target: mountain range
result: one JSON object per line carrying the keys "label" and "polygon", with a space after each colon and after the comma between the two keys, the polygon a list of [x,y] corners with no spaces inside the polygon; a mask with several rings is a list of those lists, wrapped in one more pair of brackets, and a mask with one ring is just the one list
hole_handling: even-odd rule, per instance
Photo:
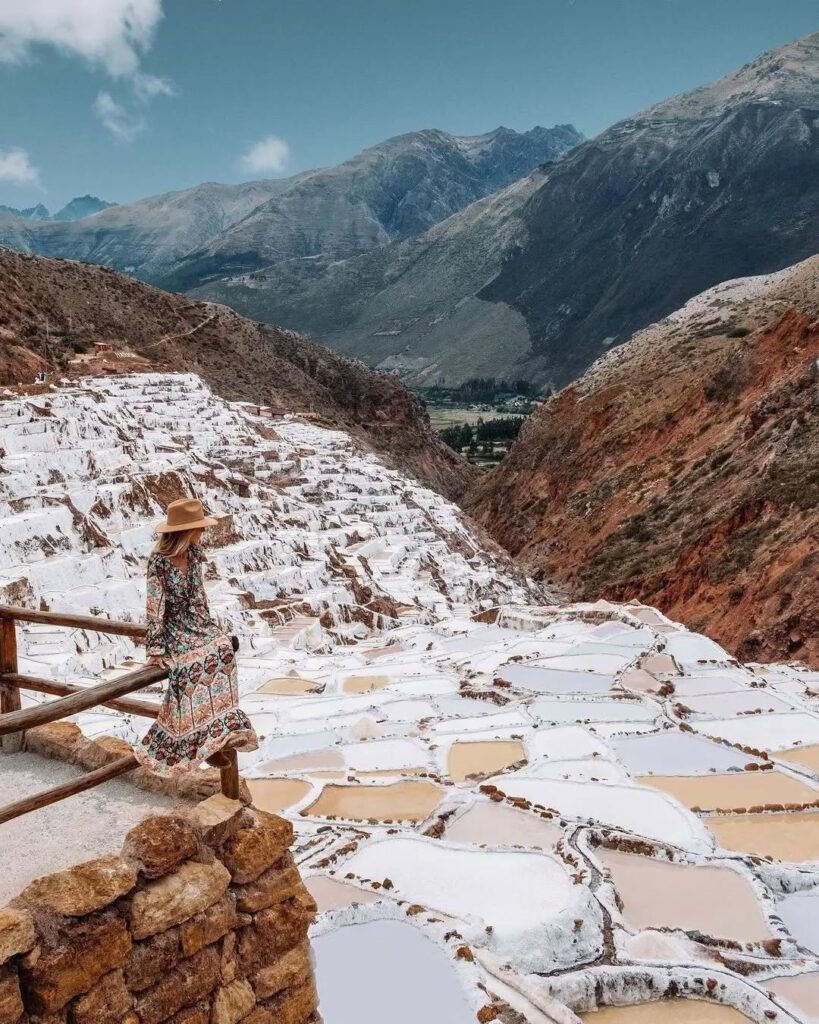
{"label": "mountain range", "polygon": [[569,124],[521,133],[502,128],[481,136],[461,137],[433,130],[404,134],[373,147],[342,164],[289,178],[232,185],[207,184],[104,210],[73,222],[40,221],[0,213],[0,242],[21,250],[109,265],[168,288],[224,303],[247,316],[307,333],[316,340],[377,367],[396,371],[411,384],[456,383],[472,376],[515,376],[557,388],[580,376],[595,359],[710,286],[729,278],[778,270],[814,254],[819,205],[819,37],[817,33],[767,53],[715,83],[655,105],[587,141]]}
{"label": "mountain range", "polygon": [[603,352],[674,309],[691,296],[726,278],[777,270],[816,252],[819,202],[819,33],[765,54],[716,83],[659,104],[617,124],[496,195],[460,212],[421,235],[342,262],[332,258],[280,262],[258,273],[229,277],[197,289],[246,313],[307,331],[319,341],[379,366],[394,368],[414,383],[454,382],[473,375],[521,376],[558,387],[577,377]]}
{"label": "mountain range", "polygon": [[0,213],[27,220],[38,221],[75,221],[112,207],[116,204],[102,200],[95,196],[88,194],[71,199],[64,207],[53,214],[42,204],[38,204],[34,207],[19,209],[0,204]]}
{"label": "mountain range", "polygon": [[819,556],[816,546],[819,518],[819,255],[775,274],[726,282],[694,298],[677,311],[599,359],[583,376],[543,403],[524,426],[506,459],[478,481],[465,506],[523,564],[566,587],[577,599],[643,600],[723,643],[740,658],[757,661],[800,659],[819,666]]}
{"label": "mountain range", "polygon": [[481,136],[461,137],[435,130],[410,133],[388,140],[335,167],[305,172],[290,178],[226,185],[209,183],[115,207],[73,223],[41,223],[12,216],[0,217],[0,243],[34,253],[103,264],[175,290],[185,291],[211,279],[268,266],[278,260],[328,255],[343,258],[423,231],[458,210],[512,182],[583,139],[573,127],[566,125],[520,133],[502,127]]}

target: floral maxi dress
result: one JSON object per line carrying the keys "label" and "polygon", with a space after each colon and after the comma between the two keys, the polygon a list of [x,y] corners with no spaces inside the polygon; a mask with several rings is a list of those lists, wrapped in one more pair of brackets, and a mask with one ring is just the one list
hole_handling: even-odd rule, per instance
{"label": "floral maxi dress", "polygon": [[154,552],[149,561],[147,577],[147,609],[148,627],[146,646],[148,655],[162,657],[169,666],[169,681],[158,718],[142,739],[134,754],[142,764],[161,776],[174,776],[195,768],[230,742],[232,749],[257,750],[258,741],[248,716],[239,708],[236,663],[231,640],[211,618],[202,578],[204,554],[198,544],[189,547],[187,571],[181,570],[166,556]]}

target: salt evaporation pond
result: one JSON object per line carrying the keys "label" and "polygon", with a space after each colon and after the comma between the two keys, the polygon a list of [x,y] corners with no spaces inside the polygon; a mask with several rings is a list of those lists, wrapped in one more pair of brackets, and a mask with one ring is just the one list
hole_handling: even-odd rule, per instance
{"label": "salt evaporation pond", "polygon": [[525,749],[520,741],[513,740],[503,741],[466,741],[453,743],[448,752],[447,765],[449,776],[454,781],[463,781],[472,775],[489,775],[526,758]]}
{"label": "salt evaporation pond", "polygon": [[819,861],[819,813],[803,812],[766,813],[713,816],[706,819],[706,823],[722,848],[762,856],[769,856],[789,862],[810,861]]}
{"label": "salt evaporation pond", "polygon": [[392,680],[390,676],[382,674],[353,674],[346,677],[343,684],[343,689],[345,693],[356,694],[368,693],[388,686]]}
{"label": "salt evaporation pond", "polygon": [[602,848],[598,853],[599,860],[611,871],[615,887],[624,903],[623,916],[632,928],[669,928],[701,932],[714,938],[734,940],[739,942],[760,941],[770,937],[771,933],[751,885],[739,872],[727,867],[678,864]]}
{"label": "salt evaporation pond", "polygon": [[741,808],[745,809],[772,804],[811,804],[819,798],[819,791],[801,781],[776,770],[771,771],[739,772],[717,775],[685,777],[677,776],[648,776],[637,780],[669,794],[688,807],[708,810]]}
{"label": "salt evaporation pond", "polygon": [[277,813],[292,807],[306,797],[313,788],[310,783],[300,779],[292,778],[278,778],[276,779],[248,779],[247,783],[255,806],[262,810],[273,813]]}
{"label": "salt evaporation pond", "polygon": [[632,775],[639,775],[653,773],[689,775],[703,774],[713,771],[723,772],[733,769],[742,769],[746,763],[759,760],[741,752],[696,735],[668,730],[656,734],[612,739],[610,745]]}
{"label": "salt evaporation pond", "polygon": [[790,1004],[801,1014],[806,1021],[819,1021],[819,973],[809,973],[800,975],[775,979],[765,982],[765,987]]}
{"label": "salt evaporation pond", "polygon": [[732,1008],[702,1001],[681,999],[657,1002],[625,1007],[607,1007],[591,1013],[581,1015],[580,1019],[589,1024],[749,1024],[750,1019]]}
{"label": "salt evaporation pond", "polygon": [[734,692],[720,693],[686,697],[684,703],[695,715],[716,718],[743,714],[758,713],[762,714],[793,711],[792,705],[772,694],[770,690],[757,688],[739,690]]}
{"label": "salt evaporation pond", "polygon": [[657,718],[659,711],[656,705],[649,706],[637,700],[581,700],[539,699],[529,705],[529,713],[540,722],[549,723],[580,723],[585,721],[598,722],[634,722],[639,721],[650,722]]}
{"label": "salt evaporation pond", "polygon": [[370,819],[397,821],[420,821],[428,817],[440,803],[443,792],[435,783],[420,781],[403,781],[387,785],[343,785],[329,784],[324,787],[318,799],[301,813],[307,816],[320,816],[362,821]]}
{"label": "salt evaporation pond", "polygon": [[819,954],[819,892],[809,892],[807,893],[796,893],[785,897],[776,906],[776,912],[780,917],[788,930],[798,943],[805,948]]}
{"label": "salt evaporation pond", "polygon": [[315,681],[293,677],[277,677],[268,680],[254,692],[261,694],[288,696],[300,696],[305,694],[318,692],[321,687]]}
{"label": "salt evaporation pond", "polygon": [[304,878],[304,884],[317,903],[319,913],[325,912],[358,904],[367,904],[376,902],[384,897],[370,890],[363,889],[345,882],[321,875],[315,875]]}
{"label": "salt evaporation pond", "polygon": [[544,693],[609,693],[615,679],[609,675],[599,675],[589,672],[563,670],[516,664],[504,665],[497,673],[500,678],[518,687]]}
{"label": "salt evaporation pond", "polygon": [[736,718],[708,721],[697,721],[693,726],[700,732],[760,750],[780,750],[800,744],[819,744],[819,717],[804,712],[795,712],[760,716],[740,716]]}
{"label": "salt evaporation pond", "polygon": [[797,766],[808,768],[815,773],[819,773],[819,745],[809,745],[788,750],[776,752],[771,755],[778,759],[792,763]]}
{"label": "salt evaporation pond", "polygon": [[475,1024],[475,1013],[467,1002],[456,973],[446,954],[412,925],[393,921],[375,921],[364,924],[347,926],[317,937],[313,942],[316,964],[316,978],[322,1019],[327,1024],[417,1024]]}
{"label": "salt evaporation pond", "polygon": [[[479,920],[482,927],[491,925],[490,941],[501,955],[512,955],[532,971],[576,958],[580,949],[599,949],[601,918],[599,909],[583,886],[574,885],[562,863],[549,854],[469,848],[417,837],[398,837],[375,840],[361,847],[340,868],[364,878],[392,881],[394,896],[465,921]],[[583,923],[579,932],[575,925],[577,919]]]}
{"label": "salt evaporation pond", "polygon": [[685,849],[707,852],[711,845],[707,832],[698,820],[691,814],[667,799],[658,792],[645,787],[531,778],[517,774],[508,776],[497,776],[490,781],[507,795],[527,799],[532,803],[554,808],[567,817],[577,819],[592,819],[602,824],[625,829],[646,837],[671,843]]}
{"label": "salt evaporation pond", "polygon": [[451,842],[496,846],[519,846],[549,849],[563,836],[563,830],[534,814],[512,808],[495,802],[479,801],[472,805],[466,812],[455,819],[446,828],[446,839]]}

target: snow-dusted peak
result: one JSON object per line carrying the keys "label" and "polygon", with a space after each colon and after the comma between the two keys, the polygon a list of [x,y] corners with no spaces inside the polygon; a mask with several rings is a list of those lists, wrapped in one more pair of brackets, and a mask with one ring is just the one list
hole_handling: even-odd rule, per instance
{"label": "snow-dusted peak", "polygon": [[813,33],[800,39],[762,54],[747,64],[713,83],[671,98],[649,108],[631,120],[638,122],[655,122],[659,120],[693,120],[723,115],[727,109],[739,103],[752,102],[782,104],[792,106],[815,106],[819,100],[819,33]]}

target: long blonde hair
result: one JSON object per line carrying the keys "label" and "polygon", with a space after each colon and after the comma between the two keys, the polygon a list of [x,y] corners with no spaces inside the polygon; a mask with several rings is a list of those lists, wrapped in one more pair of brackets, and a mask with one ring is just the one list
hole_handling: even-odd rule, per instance
{"label": "long blonde hair", "polygon": [[159,534],[157,542],[153,549],[153,553],[161,554],[169,558],[175,558],[185,553],[202,532],[201,528],[189,530],[182,530]]}

